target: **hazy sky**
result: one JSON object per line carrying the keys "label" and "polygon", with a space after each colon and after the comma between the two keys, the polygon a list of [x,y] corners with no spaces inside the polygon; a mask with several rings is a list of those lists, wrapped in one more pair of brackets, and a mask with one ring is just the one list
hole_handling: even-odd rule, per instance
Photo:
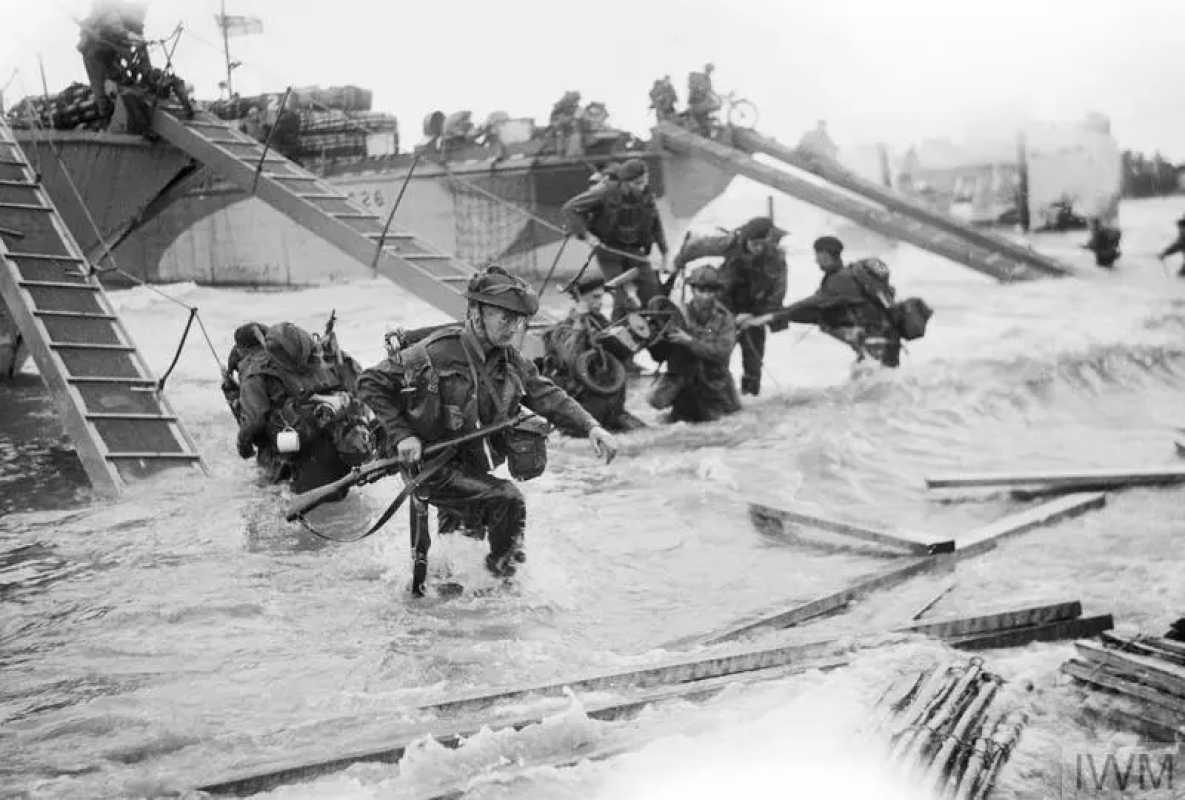
{"label": "hazy sky", "polygon": [[[650,123],[647,92],[653,79],[669,72],[684,99],[687,71],[712,60],[718,90],[736,90],[759,105],[762,131],[791,142],[822,117],[841,145],[883,140],[898,146],[930,136],[969,137],[1009,136],[1023,118],[1074,121],[1091,109],[1108,114],[1121,147],[1161,151],[1174,160],[1185,160],[1185,0],[995,0],[974,4],[952,0],[825,0],[809,3],[768,0],[683,0],[677,3],[612,0],[583,4],[526,0],[376,3],[371,0],[228,0],[228,13],[258,16],[265,23],[263,35],[231,38],[232,56],[245,64],[235,72],[235,87],[244,95],[296,85],[351,83],[373,89],[376,109],[398,114],[405,143],[419,138],[422,117],[431,110],[472,109],[478,119],[498,108],[545,123],[551,105],[567,88],[608,104],[613,123],[642,134]],[[20,68],[6,95],[10,101],[41,89],[36,56],[42,54],[51,92],[85,76],[76,50],[77,28],[71,17],[85,16],[90,0],[0,0],[0,87]],[[149,7],[148,34],[162,37],[181,21],[187,29],[176,55],[177,72],[196,86],[199,97],[214,97],[224,69],[215,0],[154,0]]]}

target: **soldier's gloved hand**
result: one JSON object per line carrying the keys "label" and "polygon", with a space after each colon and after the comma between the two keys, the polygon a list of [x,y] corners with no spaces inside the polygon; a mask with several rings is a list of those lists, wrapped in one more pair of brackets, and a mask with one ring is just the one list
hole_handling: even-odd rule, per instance
{"label": "soldier's gloved hand", "polygon": [[417,436],[410,436],[397,443],[396,447],[396,455],[401,462],[411,465],[417,464],[421,460],[422,454],[422,442]]}
{"label": "soldier's gloved hand", "polygon": [[237,439],[237,452],[242,459],[249,459],[254,455],[255,451],[253,443],[247,438],[241,435]]}
{"label": "soldier's gloved hand", "polygon": [[617,453],[618,447],[615,437],[602,427],[596,426],[590,430],[588,437],[596,455],[606,458],[604,463],[609,464],[613,460]]}
{"label": "soldier's gloved hand", "polygon": [[680,328],[676,328],[668,332],[667,339],[671,342],[677,344],[688,344],[694,341],[693,337],[686,331]]}

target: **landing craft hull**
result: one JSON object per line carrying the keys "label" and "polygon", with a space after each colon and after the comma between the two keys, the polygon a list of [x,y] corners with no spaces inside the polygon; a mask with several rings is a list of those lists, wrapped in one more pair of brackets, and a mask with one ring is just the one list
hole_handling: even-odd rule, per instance
{"label": "landing craft hull", "polygon": [[[75,180],[88,207],[104,212],[97,218],[104,242],[119,241],[111,250],[119,267],[148,282],[190,281],[229,285],[311,285],[371,277],[371,270],[310,233],[268,205],[225,182],[204,167],[182,174],[190,159],[164,142],[148,143],[134,137],[72,133],[54,135],[55,144],[69,172],[88,171],[86,182]],[[394,219],[392,230],[408,230],[476,265],[497,261],[524,275],[539,276],[548,270],[560,243],[561,203],[587,188],[596,164],[641,156],[650,166],[652,183],[669,240],[677,242],[693,217],[728,186],[733,174],[690,158],[662,152],[632,151],[604,156],[450,160],[447,167],[423,159],[415,170]],[[413,159],[406,155],[323,165],[317,170],[331,183],[381,216],[389,215]],[[104,247],[79,208],[65,218],[93,258],[101,257]],[[61,170],[45,175],[47,186],[57,202],[80,206]],[[556,274],[573,274],[585,260],[587,247],[568,247]],[[21,141],[41,157],[56,160],[46,135]]]}

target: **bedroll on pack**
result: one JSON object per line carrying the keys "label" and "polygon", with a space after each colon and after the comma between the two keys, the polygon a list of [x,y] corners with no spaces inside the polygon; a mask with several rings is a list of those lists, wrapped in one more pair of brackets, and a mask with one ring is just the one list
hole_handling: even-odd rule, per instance
{"label": "bedroll on pack", "polygon": [[902,339],[911,340],[922,338],[925,334],[927,324],[934,312],[922,298],[912,297],[893,305],[892,312],[893,323]]}

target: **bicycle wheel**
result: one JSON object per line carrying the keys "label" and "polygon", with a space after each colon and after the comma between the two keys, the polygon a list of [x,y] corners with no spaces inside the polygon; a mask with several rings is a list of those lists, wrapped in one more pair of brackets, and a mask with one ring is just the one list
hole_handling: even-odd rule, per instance
{"label": "bicycle wheel", "polygon": [[750,129],[756,126],[758,118],[758,112],[756,107],[752,102],[745,99],[741,99],[732,103],[728,111],[728,122],[735,127],[746,128]]}

